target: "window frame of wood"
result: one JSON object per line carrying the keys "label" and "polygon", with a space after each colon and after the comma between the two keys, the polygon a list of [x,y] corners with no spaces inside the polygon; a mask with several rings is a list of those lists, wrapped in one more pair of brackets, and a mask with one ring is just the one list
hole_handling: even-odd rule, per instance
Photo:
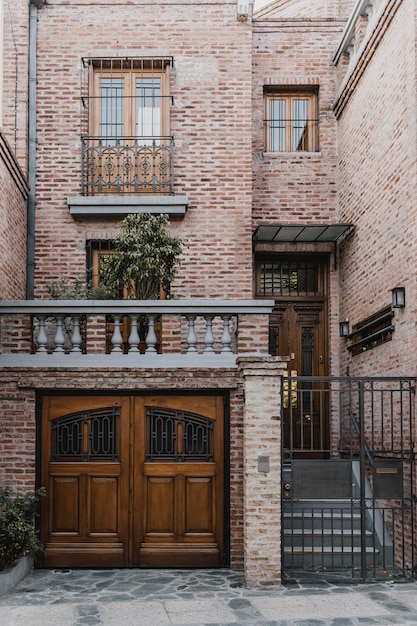
{"label": "window frame of wood", "polygon": [[[263,254],[256,257],[255,272],[256,297],[282,299],[286,300],[290,299],[321,298],[325,297],[327,293],[327,262],[322,256],[286,255]],[[316,285],[313,290],[307,288],[307,285]]]}
{"label": "window frame of wood", "polygon": [[280,88],[268,88],[264,87],[265,113],[265,151],[270,153],[285,152],[319,152],[318,121],[318,88],[303,88],[295,90]]}
{"label": "window frame of wood", "polygon": [[[89,132],[91,136],[107,138],[111,140],[125,137],[151,139],[170,136],[170,69],[171,63],[166,60],[142,59],[123,59],[95,60],[90,63],[89,70],[90,97],[92,101],[89,117]],[[158,100],[160,104],[151,110],[159,109],[159,120],[154,120],[154,125],[159,128],[159,133],[153,132],[146,135],[137,131],[138,111],[145,111],[147,107],[138,107],[138,97],[142,98],[144,103]],[[119,115],[116,114],[115,121],[110,120],[110,126],[119,127],[123,129],[120,133],[103,134],[101,129],[105,125],[100,114],[104,111],[114,117],[114,111],[109,107],[103,107],[102,102],[108,102],[120,107]],[[112,93],[111,87],[106,87],[110,95],[102,96],[102,80],[115,81],[115,90],[118,83],[123,85],[122,93]],[[156,91],[151,85],[152,81],[160,83],[158,93],[149,94],[149,89]],[[137,90],[141,80],[143,89],[148,85],[148,91],[139,96]]]}

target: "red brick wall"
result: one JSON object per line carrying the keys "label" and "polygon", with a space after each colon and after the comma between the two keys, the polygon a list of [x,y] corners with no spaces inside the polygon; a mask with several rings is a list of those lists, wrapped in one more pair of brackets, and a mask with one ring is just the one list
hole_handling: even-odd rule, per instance
{"label": "red brick wall", "polygon": [[0,129],[0,299],[8,300],[25,298],[26,284],[26,204],[28,191],[26,181],[15,159],[13,152]]}
{"label": "red brick wall", "polygon": [[[336,77],[332,59],[346,21],[278,19],[272,22],[261,21],[254,22],[253,87],[253,229],[262,224],[294,224],[335,223],[340,221],[337,199],[337,164],[336,121],[332,108],[336,86]],[[284,86],[317,87],[319,91],[319,152],[265,153],[264,110],[264,87],[269,85]],[[329,256],[328,310],[329,314],[329,373],[339,374],[338,352],[339,348],[338,325],[338,272],[335,268],[334,260]],[[318,247],[289,244],[280,244],[275,250],[287,253],[320,251]],[[269,251],[274,251],[274,245],[270,244]]]}
{"label": "red brick wall", "polygon": [[14,0],[9,2],[3,2],[3,103],[2,119],[0,125],[24,172],[26,172],[27,162],[28,94],[28,43],[29,21],[29,0]]}
{"label": "red brick wall", "polygon": [[[344,22],[281,21],[271,23],[264,22],[254,23],[254,45],[253,66],[254,78],[253,101],[253,161],[254,177],[253,222],[254,228],[261,223],[319,223],[337,221],[336,174],[337,163],[336,140],[336,124],[332,108],[335,90],[335,75],[332,59]],[[263,88],[268,85],[287,86],[315,86],[319,88],[319,140],[320,152],[286,153],[266,153],[264,134],[264,103]]]}
{"label": "red brick wall", "polygon": [[348,82],[337,104],[339,120],[339,200],[342,219],[355,224],[355,233],[344,246],[340,261],[341,284],[340,318],[349,318],[352,326],[391,303],[391,288],[404,285],[406,289],[406,309],[396,311],[393,321],[395,328],[392,341],[352,358],[344,349],[344,367],[356,375],[415,375],[415,347],[416,277],[415,264],[416,246],[414,234],[416,226],[415,200],[416,196],[416,86],[415,61],[416,6],[414,0],[407,0],[401,3],[391,0],[381,18],[373,39],[368,45],[362,43],[362,52],[344,79]]}
{"label": "red brick wall", "polygon": [[118,5],[116,10],[111,2],[97,1],[79,4],[51,0],[39,11],[38,90],[38,147],[36,281],[36,296],[44,296],[47,284],[61,274],[72,276],[85,274],[85,240],[98,231],[116,231],[115,220],[72,219],[65,199],[80,192],[80,65],[82,56],[109,56],[174,55],[174,65],[171,78],[171,91],[174,98],[171,120],[171,130],[175,138],[175,193],[188,195],[190,205],[185,218],[172,224],[172,231],[187,241],[180,273],[172,289],[177,297],[250,297],[252,293],[251,274],[251,76],[250,72],[251,38],[250,22],[238,23],[236,2],[189,3],[149,4],[136,0]]}
{"label": "red brick wall", "polygon": [[269,16],[290,19],[302,18],[310,20],[317,19],[346,19],[355,4],[355,0],[298,0],[295,2],[288,2],[288,0],[279,0],[269,4],[259,10],[259,16],[263,16],[268,12]]}

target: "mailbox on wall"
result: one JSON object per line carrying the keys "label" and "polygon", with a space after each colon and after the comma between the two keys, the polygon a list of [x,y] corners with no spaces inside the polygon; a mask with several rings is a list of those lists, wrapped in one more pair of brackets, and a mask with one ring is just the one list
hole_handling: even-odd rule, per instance
{"label": "mailbox on wall", "polygon": [[403,473],[402,469],[403,463],[399,460],[388,459],[384,461],[380,460],[374,461],[373,468],[373,492],[375,498],[384,499],[394,499],[403,497]]}

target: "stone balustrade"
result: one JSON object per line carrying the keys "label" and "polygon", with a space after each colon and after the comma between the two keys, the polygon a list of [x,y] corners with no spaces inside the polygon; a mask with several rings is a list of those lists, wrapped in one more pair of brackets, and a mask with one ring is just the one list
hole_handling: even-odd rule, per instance
{"label": "stone balustrade", "polygon": [[274,302],[265,300],[195,300],[137,301],[133,300],[111,301],[79,301],[37,300],[37,301],[0,301],[1,330],[0,367],[12,362],[7,357],[13,355],[13,364],[17,364],[16,357],[25,355],[26,363],[41,358],[52,357],[66,357],[65,363],[85,358],[99,355],[101,360],[108,357],[134,357],[148,360],[152,357],[159,357],[158,364],[162,366],[169,355],[196,357],[203,359],[214,357],[235,361],[237,354],[268,355],[268,320]]}

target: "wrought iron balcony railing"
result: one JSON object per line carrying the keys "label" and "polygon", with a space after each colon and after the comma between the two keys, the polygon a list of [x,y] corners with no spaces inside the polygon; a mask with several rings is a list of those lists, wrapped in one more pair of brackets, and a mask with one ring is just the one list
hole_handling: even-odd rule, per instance
{"label": "wrought iron balcony railing", "polygon": [[124,365],[162,367],[169,367],[170,362],[177,368],[184,360],[184,366],[207,365],[211,367],[234,366],[237,354],[268,355],[268,324],[273,302],[268,300],[251,300],[119,301],[38,301],[0,301],[0,366],[12,366],[20,364],[25,367],[35,366],[38,361],[45,364],[44,359],[57,365],[60,356],[64,360],[58,364],[101,366],[108,357],[115,363],[115,359],[122,359]]}
{"label": "wrought iron balcony railing", "polygon": [[138,194],[142,193],[173,194],[173,167],[174,145],[173,137],[126,137],[114,138],[92,137],[82,137],[82,172],[81,191],[82,195],[110,194]]}

